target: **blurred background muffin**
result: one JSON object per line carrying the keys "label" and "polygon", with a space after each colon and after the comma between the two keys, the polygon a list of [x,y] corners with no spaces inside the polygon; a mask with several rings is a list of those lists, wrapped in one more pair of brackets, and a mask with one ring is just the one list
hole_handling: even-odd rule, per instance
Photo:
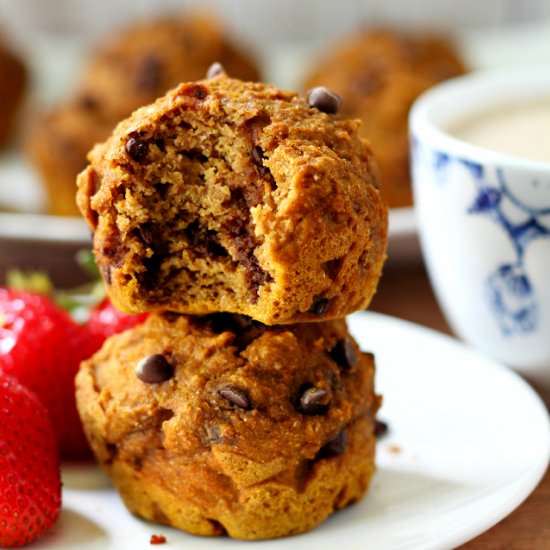
{"label": "blurred background muffin", "polygon": [[415,99],[424,91],[438,82],[463,73],[465,68],[460,56],[449,42],[437,34],[418,31],[405,31],[387,28],[376,28],[362,31],[333,45],[331,49],[317,57],[317,65],[308,76],[306,82],[306,88],[323,85],[343,96],[342,117],[359,118],[363,121],[362,134],[370,140],[380,168],[383,195],[390,207],[411,206],[412,200],[409,167],[408,113]]}
{"label": "blurred background muffin", "polygon": [[9,46],[0,29],[0,147],[4,147],[12,136],[14,130],[16,118],[23,98],[25,89],[27,82],[27,71],[23,62],[20,58]]}
{"label": "blurred background muffin", "polygon": [[86,154],[96,142],[104,140],[116,124],[139,106],[150,103],[180,82],[203,78],[210,64],[219,60],[231,75],[246,80],[258,80],[259,74],[254,62],[226,37],[219,21],[211,15],[177,15],[147,22],[142,22],[123,28],[116,32],[92,54],[74,94],[69,100],[38,117],[29,126],[26,142],[26,152],[41,176],[47,191],[49,212],[56,215],[78,215],[75,203],[75,177],[86,166]]}

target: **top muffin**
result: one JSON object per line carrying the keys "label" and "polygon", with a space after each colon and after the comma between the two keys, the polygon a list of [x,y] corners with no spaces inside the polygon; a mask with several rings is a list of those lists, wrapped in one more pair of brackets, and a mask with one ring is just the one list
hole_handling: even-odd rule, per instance
{"label": "top muffin", "polygon": [[306,80],[307,87],[325,85],[343,96],[342,115],[363,120],[361,134],[370,140],[380,168],[383,196],[391,207],[408,206],[412,204],[412,192],[409,169],[408,114],[415,99],[428,88],[445,79],[462,74],[466,70],[453,46],[443,37],[433,33],[382,29],[370,29],[359,33],[340,43],[320,57],[320,62]]}
{"label": "top muffin", "polygon": [[[209,79],[180,85],[152,105],[140,109],[118,125],[110,138],[89,154],[90,165],[78,178],[78,204],[94,232],[94,252],[111,298],[118,307],[127,311],[169,310],[189,314],[220,312],[242,313],[268,325],[337,318],[367,306],[375,290],[384,260],[387,235],[387,212],[380,197],[370,148],[358,135],[358,121],[341,120],[316,108],[294,93],[281,91],[270,85],[230,79],[223,73]],[[312,102],[330,112],[332,101],[323,94]]]}

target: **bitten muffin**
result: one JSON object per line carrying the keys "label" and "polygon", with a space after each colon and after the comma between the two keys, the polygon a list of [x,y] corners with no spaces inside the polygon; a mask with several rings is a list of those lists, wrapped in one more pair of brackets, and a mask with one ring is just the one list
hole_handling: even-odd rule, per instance
{"label": "bitten muffin", "polygon": [[181,82],[203,77],[210,64],[220,60],[232,74],[247,80],[257,80],[258,74],[254,61],[236,47],[224,33],[218,21],[212,16],[179,15],[172,18],[137,24],[121,30],[93,54],[73,97],[41,116],[30,126],[26,141],[27,154],[38,170],[46,187],[49,213],[60,215],[79,215],[74,199],[76,175],[86,166],[86,155],[95,143],[105,140],[118,122],[131,114],[136,108],[150,103]]}
{"label": "bitten muffin", "polygon": [[269,325],[337,318],[367,306],[377,286],[385,256],[387,236],[387,213],[378,189],[372,155],[366,143],[358,137],[358,121],[337,120],[296,95],[262,83],[245,83],[222,74],[206,80],[182,84],[152,105],[139,110],[116,127],[112,137],[89,154],[90,165],[78,178],[78,204],[94,233],[94,252],[110,297],[119,308],[130,312],[168,310],[189,314],[221,312],[242,313]]}
{"label": "bitten muffin", "polygon": [[371,142],[380,170],[383,196],[392,208],[412,205],[412,192],[409,168],[408,114],[413,102],[420,94],[433,85],[448,78],[462,74],[465,70],[463,63],[452,45],[444,38],[432,33],[410,32],[385,29],[371,29],[362,32],[333,46],[332,50],[319,57],[319,64],[308,77],[306,87],[324,85],[343,96],[342,116],[359,118],[364,122],[360,132]]}
{"label": "bitten muffin", "polygon": [[22,61],[6,44],[0,35],[0,143],[0,147],[4,147],[12,136],[17,115],[24,93],[27,81],[27,71]]}
{"label": "bitten muffin", "polygon": [[244,317],[221,314],[201,317],[166,314],[154,314],[142,325],[109,339],[98,353],[82,364],[76,380],[78,407],[86,433],[97,458],[110,477],[130,511],[143,518],[201,535],[227,535],[244,539],[263,539],[299,533],[313,528],[333,512],[362,497],[374,472],[374,417],[380,401],[373,391],[374,364],[372,355],[361,353],[348,333],[344,320],[271,327],[267,327]]}

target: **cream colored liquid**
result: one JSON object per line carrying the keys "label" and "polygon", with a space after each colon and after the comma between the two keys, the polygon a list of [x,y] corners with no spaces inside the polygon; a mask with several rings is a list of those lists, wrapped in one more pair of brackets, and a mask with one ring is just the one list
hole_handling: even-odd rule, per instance
{"label": "cream colored liquid", "polygon": [[451,134],[467,142],[495,151],[538,161],[550,162],[550,98],[544,100],[518,105],[505,106],[489,111],[469,120],[463,122],[451,129]]}

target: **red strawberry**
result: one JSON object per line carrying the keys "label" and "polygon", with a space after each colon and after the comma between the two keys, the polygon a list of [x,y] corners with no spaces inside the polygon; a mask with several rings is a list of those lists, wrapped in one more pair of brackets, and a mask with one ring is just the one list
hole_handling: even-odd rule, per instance
{"label": "red strawberry", "polygon": [[73,321],[69,314],[44,295],[22,291],[0,288],[0,371],[13,376],[37,394],[50,413],[57,436],[62,457],[66,459],[79,459],[91,457],[90,451],[76,408],[74,385],[74,378],[81,362],[97,351],[108,336],[126,329],[144,320],[145,315],[130,315],[118,312],[107,299],[91,311],[88,324],[82,326]]}
{"label": "red strawberry", "polygon": [[99,350],[105,339],[115,334],[133,327],[142,322],[146,319],[147,314],[130,314],[124,313],[114,307],[108,298],[106,298],[91,310],[87,324],[87,330]]}
{"label": "red strawberry", "polygon": [[0,547],[17,547],[28,543],[42,536],[55,522],[59,515],[61,503],[61,488],[59,460],[56,439],[51,421],[46,409],[33,392],[25,388],[13,378],[0,373]]}
{"label": "red strawberry", "polygon": [[61,454],[65,458],[77,459],[90,456],[88,445],[77,413],[74,392],[74,378],[81,360],[89,356],[93,352],[82,328],[72,320],[68,313],[56,305],[47,297],[39,294],[0,288],[0,371],[12,376],[35,393],[49,411],[58,440]]}

